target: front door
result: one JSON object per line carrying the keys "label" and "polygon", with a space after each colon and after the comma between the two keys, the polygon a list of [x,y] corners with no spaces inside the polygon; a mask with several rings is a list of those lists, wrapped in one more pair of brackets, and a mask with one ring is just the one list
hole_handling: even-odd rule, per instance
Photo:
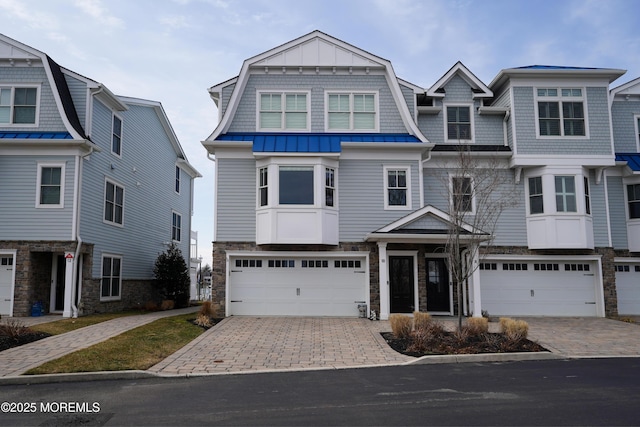
{"label": "front door", "polygon": [[413,256],[389,256],[389,276],[390,298],[390,313],[412,313],[415,309],[414,284],[414,260]]}
{"label": "front door", "polygon": [[448,269],[444,258],[426,258],[427,278],[427,311],[432,312],[450,312],[450,301],[449,278]]}
{"label": "front door", "polygon": [[56,263],[55,288],[55,298],[54,311],[63,311],[64,309],[65,278],[66,268],[66,261],[63,255],[54,255],[54,262]]}

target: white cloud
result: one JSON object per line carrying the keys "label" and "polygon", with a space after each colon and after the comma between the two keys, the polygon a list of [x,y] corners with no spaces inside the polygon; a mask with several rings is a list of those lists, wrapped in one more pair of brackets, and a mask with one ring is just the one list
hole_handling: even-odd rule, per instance
{"label": "white cloud", "polygon": [[109,13],[100,0],[75,0],[75,5],[86,14],[100,21],[100,23],[110,27],[120,28],[124,27],[124,21],[110,14]]}
{"label": "white cloud", "polygon": [[39,9],[31,7],[26,3],[20,0],[0,0],[0,10],[4,10],[6,14],[5,19],[11,18],[16,19],[24,23],[33,29],[54,29],[58,28],[58,20],[54,13],[46,13]]}

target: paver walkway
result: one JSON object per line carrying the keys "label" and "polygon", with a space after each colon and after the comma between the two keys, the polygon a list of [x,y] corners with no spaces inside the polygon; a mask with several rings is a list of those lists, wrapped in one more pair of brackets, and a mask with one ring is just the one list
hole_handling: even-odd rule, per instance
{"label": "paver walkway", "polygon": [[189,307],[189,308],[156,312],[147,314],[121,317],[66,333],[53,336],[31,343],[0,352],[0,377],[14,376],[19,375],[50,360],[58,358],[78,350],[101,342],[134,328],[144,325],[160,318],[180,315],[197,311],[199,307]]}

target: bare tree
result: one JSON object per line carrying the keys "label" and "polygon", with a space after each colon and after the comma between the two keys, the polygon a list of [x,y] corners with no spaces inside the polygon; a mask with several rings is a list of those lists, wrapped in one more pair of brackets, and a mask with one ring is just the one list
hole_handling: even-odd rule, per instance
{"label": "bare tree", "polygon": [[480,153],[472,153],[468,144],[458,144],[457,149],[452,155],[444,168],[447,172],[441,179],[448,202],[449,228],[445,249],[453,281],[456,285],[457,295],[458,327],[462,327],[463,297],[462,288],[480,265],[471,261],[481,258],[486,249],[492,245],[494,241],[497,221],[504,210],[516,206],[519,201],[519,192],[512,172],[496,156],[479,156]]}

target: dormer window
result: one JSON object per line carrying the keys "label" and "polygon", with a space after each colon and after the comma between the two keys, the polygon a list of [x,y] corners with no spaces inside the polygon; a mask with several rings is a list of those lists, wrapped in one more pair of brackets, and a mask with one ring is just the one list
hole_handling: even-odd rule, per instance
{"label": "dormer window", "polygon": [[326,129],[329,131],[374,131],[378,129],[377,100],[377,94],[373,93],[327,93],[326,102],[327,107],[326,114]]}
{"label": "dormer window", "polygon": [[473,140],[472,131],[471,106],[447,106],[446,111],[446,118],[447,140],[450,142],[470,142]]}
{"label": "dormer window", "polygon": [[258,130],[265,131],[277,131],[286,130],[309,131],[309,119],[308,115],[309,107],[308,102],[309,98],[308,93],[270,92],[259,92],[259,107]]}
{"label": "dormer window", "polygon": [[34,87],[0,87],[0,124],[11,125],[35,125],[37,116],[38,92],[38,88]]}
{"label": "dormer window", "polygon": [[543,137],[550,136],[586,136],[586,125],[583,88],[539,88],[536,90],[537,106],[537,120],[539,136]]}

